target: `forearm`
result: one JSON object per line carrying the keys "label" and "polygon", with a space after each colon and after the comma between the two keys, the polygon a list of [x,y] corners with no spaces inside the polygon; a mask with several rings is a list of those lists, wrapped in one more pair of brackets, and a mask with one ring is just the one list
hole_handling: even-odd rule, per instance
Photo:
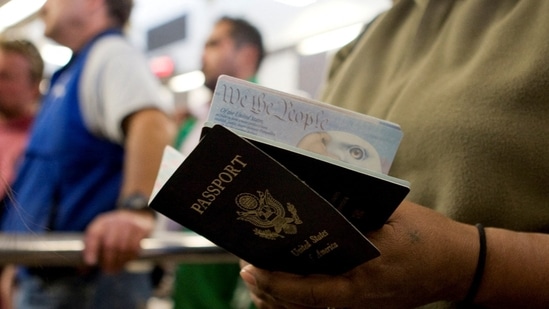
{"label": "forearm", "polygon": [[[120,197],[124,198],[136,193],[150,196],[161,160],[164,147],[172,142],[175,130],[175,126],[170,118],[159,111],[151,109],[134,114],[127,119],[124,127],[126,135],[123,181]],[[140,253],[140,241],[154,229],[154,219],[149,212],[124,210],[111,212],[100,215],[87,227],[85,241],[84,259],[88,265],[100,264],[105,272],[117,272],[124,266],[126,262],[133,259]]]}
{"label": "forearm", "polygon": [[547,308],[549,301],[549,296],[543,292],[549,285],[549,235],[543,234],[513,232],[508,230],[490,228],[486,230],[487,236],[487,255],[486,266],[479,292],[476,299],[476,303],[495,308]]}
{"label": "forearm", "polygon": [[171,144],[174,138],[175,132],[175,126],[174,121],[158,110],[145,110],[131,116],[127,126],[125,147],[126,151],[125,157],[123,183],[120,196],[123,197],[136,193],[140,193],[147,196],[151,193],[158,171],[165,146]]}
{"label": "forearm", "polygon": [[[487,247],[485,265],[480,284],[474,303],[491,308],[547,308],[549,304],[549,296],[542,292],[549,284],[549,234],[517,232],[505,229],[489,227],[485,229]],[[437,286],[444,288],[438,292],[442,297],[438,300],[460,301],[464,299],[471,286],[479,253],[479,238],[478,231],[472,226],[451,220],[437,219],[437,215],[432,213],[424,213],[423,209],[415,210],[409,207],[403,207],[405,218],[415,218],[416,222],[428,227],[419,234],[434,238],[424,237],[431,248],[422,254],[427,255],[426,260],[433,268],[427,273],[436,277],[431,286],[435,291]]]}
{"label": "forearm", "polygon": [[[296,304],[314,307],[343,307],[362,308],[366,305],[375,308],[411,308],[439,301],[461,302],[466,297],[473,281],[479,255],[479,231],[472,225],[457,222],[429,209],[404,201],[382,228],[368,234],[368,238],[381,250],[381,256],[365,263],[340,276],[323,276],[319,275],[301,276],[265,271],[249,266],[244,269],[242,276],[258,303],[263,303],[268,308],[267,304],[277,303]],[[547,308],[549,297],[544,291],[549,284],[549,235],[528,233],[519,233],[501,229],[486,228],[487,250],[485,267],[478,292],[474,300],[476,304],[494,308]]]}

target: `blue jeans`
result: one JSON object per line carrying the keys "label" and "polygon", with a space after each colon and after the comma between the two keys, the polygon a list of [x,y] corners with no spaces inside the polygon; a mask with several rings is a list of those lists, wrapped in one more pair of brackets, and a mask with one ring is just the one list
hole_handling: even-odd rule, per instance
{"label": "blue jeans", "polygon": [[144,309],[152,292],[151,278],[149,273],[136,273],[122,272],[115,275],[108,275],[100,273],[85,276],[71,275],[50,280],[36,275],[25,276],[19,280],[19,291],[15,301],[16,308],[21,309],[131,309]]}

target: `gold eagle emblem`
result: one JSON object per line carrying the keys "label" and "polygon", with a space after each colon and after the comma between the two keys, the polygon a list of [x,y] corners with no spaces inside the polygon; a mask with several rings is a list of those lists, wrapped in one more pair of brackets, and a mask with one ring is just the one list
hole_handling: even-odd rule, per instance
{"label": "gold eagle emblem", "polygon": [[265,192],[257,191],[257,196],[250,193],[241,193],[235,198],[235,202],[242,211],[237,211],[238,220],[244,220],[256,226],[253,233],[260,237],[272,240],[279,238],[284,238],[283,233],[288,234],[297,234],[297,225],[303,223],[298,216],[297,211],[294,205],[290,203],[286,204],[287,211],[291,214],[286,218],[286,209],[281,203],[271,196],[267,189]]}

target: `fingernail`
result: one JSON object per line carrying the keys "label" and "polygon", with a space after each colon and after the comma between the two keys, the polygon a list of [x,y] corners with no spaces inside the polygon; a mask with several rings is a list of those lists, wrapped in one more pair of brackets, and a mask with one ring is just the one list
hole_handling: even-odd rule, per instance
{"label": "fingernail", "polygon": [[256,279],[251,270],[249,269],[253,266],[248,265],[241,269],[240,274],[241,277],[244,281],[247,284],[255,287],[257,284]]}

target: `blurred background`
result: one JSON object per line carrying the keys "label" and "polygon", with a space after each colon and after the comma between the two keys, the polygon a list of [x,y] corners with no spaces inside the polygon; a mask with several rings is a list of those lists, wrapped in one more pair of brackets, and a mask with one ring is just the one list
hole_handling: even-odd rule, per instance
{"label": "blurred background", "polygon": [[[216,19],[224,15],[244,18],[259,28],[263,36],[267,54],[258,76],[258,82],[263,85],[280,90],[316,98],[330,58],[335,50],[356,37],[363,25],[390,6],[391,1],[387,0],[136,0],[130,24],[127,30],[130,38],[148,57],[151,68],[173,94],[178,105],[186,105],[195,100],[200,101],[206,95],[200,70],[203,45]],[[0,36],[29,39],[38,45],[46,62],[46,79],[55,70],[67,62],[71,55],[70,51],[43,37],[43,26],[37,12],[46,0],[0,0]]]}
{"label": "blurred background", "polygon": [[[222,16],[239,17],[247,20],[259,29],[263,37],[266,50],[266,56],[257,75],[257,83],[279,90],[313,98],[318,98],[328,65],[335,51],[356,37],[364,26],[379,14],[390,7],[392,0],[134,0],[135,6],[127,31],[130,40],[146,55],[151,69],[174,97],[177,106],[183,110],[193,104],[203,104],[211,95],[203,84],[204,78],[201,72],[201,56],[204,44],[216,21]],[[28,39],[37,45],[46,63],[44,83],[44,88],[53,72],[68,62],[71,56],[71,51],[44,37],[42,23],[37,13],[46,0],[0,0],[0,36],[12,39]],[[153,309],[171,308],[170,293],[171,284],[169,280],[167,284],[160,284],[158,296],[152,299],[148,308]]]}

